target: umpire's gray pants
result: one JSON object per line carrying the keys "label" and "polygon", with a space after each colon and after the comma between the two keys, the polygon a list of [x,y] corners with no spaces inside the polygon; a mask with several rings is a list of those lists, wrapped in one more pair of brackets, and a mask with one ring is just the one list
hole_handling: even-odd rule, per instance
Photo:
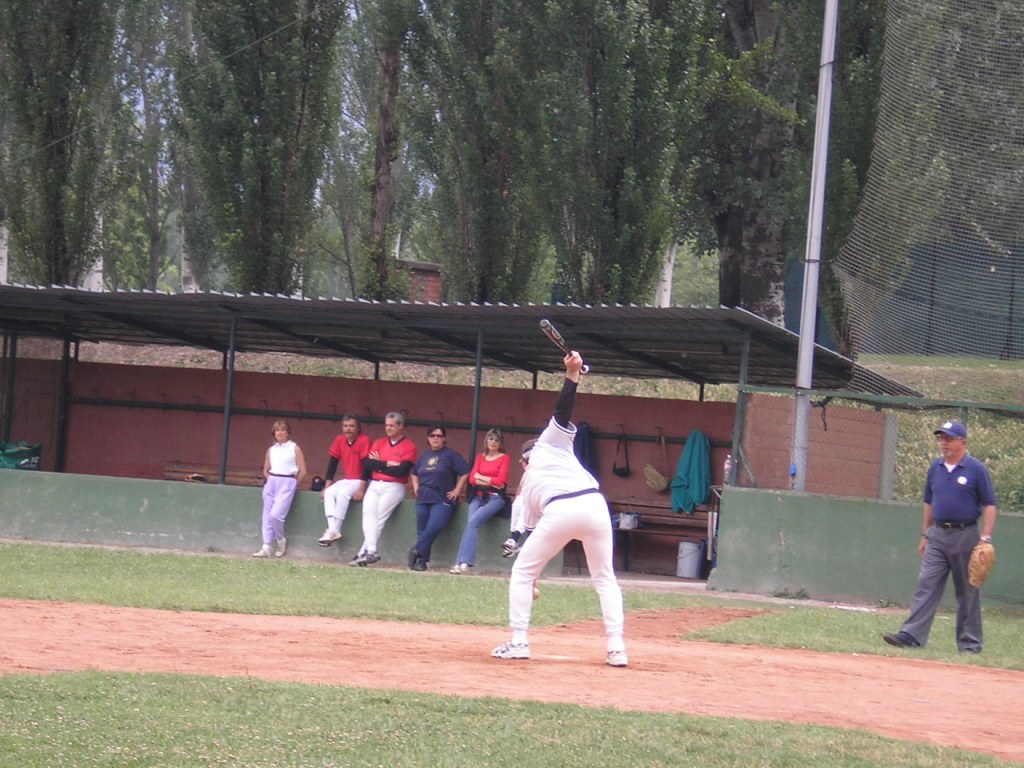
{"label": "umpire's gray pants", "polygon": [[980,536],[978,526],[962,529],[946,529],[933,525],[927,531],[927,543],[922,559],[917,587],[909,617],[901,629],[912,636],[923,646],[927,644],[935,614],[939,606],[948,576],[952,575],[957,602],[956,639],[959,651],[976,652],[981,650],[983,642],[980,591],[968,583],[968,565],[972,551]]}

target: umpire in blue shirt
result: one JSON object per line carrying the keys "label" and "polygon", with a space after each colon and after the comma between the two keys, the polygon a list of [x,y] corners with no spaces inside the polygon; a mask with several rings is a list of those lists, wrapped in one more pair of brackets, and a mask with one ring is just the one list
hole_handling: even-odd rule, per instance
{"label": "umpire in blue shirt", "polygon": [[922,558],[917,587],[909,616],[898,633],[887,633],[882,636],[887,643],[900,647],[923,647],[927,643],[935,614],[941,600],[948,576],[952,574],[957,602],[956,639],[959,652],[980,653],[983,644],[980,590],[968,583],[968,565],[972,551],[979,540],[991,541],[996,515],[996,497],[989,473],[983,463],[966,453],[967,433],[964,425],[956,421],[948,421],[935,431],[942,456],[929,466],[924,492],[924,512],[919,552]]}

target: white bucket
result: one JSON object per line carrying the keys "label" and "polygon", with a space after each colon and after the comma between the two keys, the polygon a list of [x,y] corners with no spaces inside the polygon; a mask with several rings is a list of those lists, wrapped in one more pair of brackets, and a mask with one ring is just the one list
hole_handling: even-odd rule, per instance
{"label": "white bucket", "polygon": [[698,578],[700,570],[700,545],[692,542],[680,542],[678,552],[677,569],[676,576],[682,578]]}

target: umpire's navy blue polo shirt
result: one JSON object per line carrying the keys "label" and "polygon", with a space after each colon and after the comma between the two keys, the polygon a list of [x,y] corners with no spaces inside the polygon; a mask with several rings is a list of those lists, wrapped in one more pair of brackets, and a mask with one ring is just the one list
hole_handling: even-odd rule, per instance
{"label": "umpire's navy blue polo shirt", "polygon": [[983,507],[996,504],[996,495],[987,469],[982,462],[966,454],[952,472],[946,470],[943,458],[936,459],[929,467],[924,492],[924,503],[932,505],[932,517],[935,522],[967,522],[975,520],[980,516]]}

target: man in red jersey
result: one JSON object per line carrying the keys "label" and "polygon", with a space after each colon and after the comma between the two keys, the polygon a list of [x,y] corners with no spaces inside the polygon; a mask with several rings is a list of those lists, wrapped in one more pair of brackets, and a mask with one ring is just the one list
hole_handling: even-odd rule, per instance
{"label": "man in red jersey", "polygon": [[379,562],[378,543],[385,524],[404,497],[410,471],[419,454],[414,442],[404,435],[405,420],[401,413],[393,411],[385,415],[384,425],[386,436],[373,442],[368,457],[363,461],[364,477],[369,481],[363,498],[362,519],[364,542],[350,564],[362,567]]}
{"label": "man in red jersey", "polygon": [[[326,486],[322,494],[324,502],[327,527],[318,544],[325,547],[342,538],[341,530],[351,500],[363,500],[368,481],[363,480],[363,462],[369,455],[371,444],[369,437],[362,433],[360,422],[355,415],[348,413],[342,416],[342,432],[334,440],[329,450],[329,460],[325,475]],[[334,479],[339,463],[342,469],[342,478],[335,483]]]}

